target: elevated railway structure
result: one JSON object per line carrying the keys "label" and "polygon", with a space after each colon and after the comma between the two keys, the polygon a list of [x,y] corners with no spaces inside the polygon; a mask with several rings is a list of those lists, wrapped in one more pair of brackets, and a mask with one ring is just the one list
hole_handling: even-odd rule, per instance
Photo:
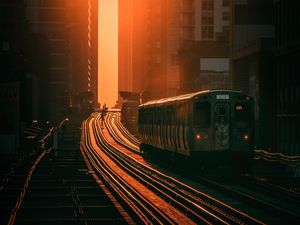
{"label": "elevated railway structure", "polygon": [[87,166],[79,149],[80,134],[80,130],[78,126],[72,126],[72,120],[71,124],[65,127],[64,134],[60,133],[58,149],[49,148],[45,152],[36,159],[29,160],[24,166],[15,171],[14,175],[4,188],[0,193],[0,224],[20,224],[24,225],[45,224],[103,224],[132,224],[122,213],[122,208],[118,206],[115,200],[110,198],[110,193],[101,182],[99,179],[95,181],[93,171]]}

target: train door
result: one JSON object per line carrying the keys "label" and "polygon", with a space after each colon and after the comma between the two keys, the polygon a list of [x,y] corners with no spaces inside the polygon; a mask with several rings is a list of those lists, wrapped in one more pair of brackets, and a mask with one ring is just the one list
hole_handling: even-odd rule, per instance
{"label": "train door", "polygon": [[230,141],[230,107],[229,103],[216,103],[215,106],[215,118],[214,122],[215,140],[215,150],[227,150],[229,149]]}

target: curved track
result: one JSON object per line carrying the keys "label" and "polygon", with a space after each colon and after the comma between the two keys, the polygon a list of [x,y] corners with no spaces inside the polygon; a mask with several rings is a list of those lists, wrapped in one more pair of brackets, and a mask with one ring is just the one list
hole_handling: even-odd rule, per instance
{"label": "curved track", "polygon": [[[288,218],[288,220],[292,222],[300,219],[299,214],[299,207],[294,207],[294,205],[289,203],[294,202],[298,203],[300,198],[292,199],[289,198],[296,195],[293,193],[283,193],[273,188],[271,189],[266,184],[262,185],[262,182],[255,182],[250,185],[249,179],[245,179],[248,181],[241,184],[239,184],[240,187],[234,187],[238,185],[225,184],[221,182],[217,182],[208,178],[199,177],[195,179],[201,182],[201,183],[220,191],[225,192],[223,193],[229,194],[235,198],[243,200],[249,204],[259,208],[267,212],[270,212],[279,216],[282,218]],[[259,193],[264,193],[269,195],[273,195],[274,203],[279,196],[288,203],[284,205],[280,204],[274,204],[268,201],[271,199],[267,196],[261,196],[260,199],[258,197]],[[107,119],[107,124],[108,127],[115,127],[109,124],[115,121]],[[125,137],[125,133],[123,133],[124,128],[120,130]],[[114,135],[112,131],[111,135]]]}
{"label": "curved track", "polygon": [[[123,160],[124,168],[129,174],[133,169],[139,173],[134,176],[141,182],[146,182],[148,186],[157,192],[179,209],[188,213],[189,217],[195,219],[200,215],[210,221],[213,217],[212,223],[216,223],[216,221],[229,224],[261,224],[261,222],[233,208],[194,189],[178,181],[171,177],[165,175],[154,169],[142,164],[133,158],[119,151],[117,146],[111,146],[106,139],[102,135],[98,135],[102,142],[116,155]],[[108,126],[109,120],[105,121]],[[114,135],[114,131],[110,134]]]}
{"label": "curved track", "polygon": [[96,152],[91,141],[90,124],[93,123],[93,119],[89,119],[83,123],[84,128],[83,131],[83,140],[82,149],[87,157],[93,168],[104,180],[106,184],[115,194],[119,200],[121,199],[123,203],[127,205],[126,209],[127,208],[134,217],[137,223],[154,224],[170,223],[166,217],[161,213],[157,212],[156,208],[150,201],[146,199],[133,189],[121,176],[108,166],[104,159]]}

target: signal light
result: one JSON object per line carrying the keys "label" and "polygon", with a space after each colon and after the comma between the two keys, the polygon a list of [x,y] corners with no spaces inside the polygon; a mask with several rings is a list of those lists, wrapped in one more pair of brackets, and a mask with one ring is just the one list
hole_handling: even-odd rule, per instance
{"label": "signal light", "polygon": [[236,110],[243,110],[243,106],[242,105],[238,105],[234,108],[236,108]]}
{"label": "signal light", "polygon": [[199,140],[201,139],[201,136],[198,132],[196,135],[196,139]]}
{"label": "signal light", "polygon": [[244,138],[245,141],[248,141],[249,139],[249,135],[247,134],[245,134],[243,138]]}

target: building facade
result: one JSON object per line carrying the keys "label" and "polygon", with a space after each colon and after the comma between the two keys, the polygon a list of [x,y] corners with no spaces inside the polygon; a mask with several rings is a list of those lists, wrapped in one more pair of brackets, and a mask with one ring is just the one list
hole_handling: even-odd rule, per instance
{"label": "building facade", "polygon": [[96,108],[98,101],[98,27],[98,0],[75,0],[73,1],[67,1],[68,21],[67,31],[69,41],[71,68],[70,72],[71,74],[71,82],[69,85],[71,95],[70,104],[73,107],[82,108],[91,107]]}
{"label": "building facade", "polygon": [[276,145],[276,121],[275,117],[276,103],[276,79],[274,79],[274,58],[273,54],[274,40],[274,27],[273,0],[266,0],[264,1],[255,0],[251,1],[235,1],[234,9],[233,40],[233,88],[244,92],[252,96],[255,101],[255,126],[256,148],[269,149],[274,150]]}
{"label": "building facade", "polygon": [[68,100],[69,92],[68,85],[70,82],[70,70],[68,60],[68,49],[66,44],[67,42],[67,34],[65,30],[67,24],[66,9],[66,1],[53,1],[43,0],[39,1],[33,0],[27,0],[27,15],[30,32],[36,34],[41,34],[46,36],[49,42],[49,78],[48,87],[49,97],[48,101],[49,105],[49,118],[51,122],[57,122],[64,117],[68,107]]}
{"label": "building facade", "polygon": [[118,13],[118,47],[119,45],[118,52],[118,91],[125,91],[132,92],[132,51],[133,19],[133,0],[119,0],[118,5],[119,8]]}
{"label": "building facade", "polygon": [[26,19],[26,2],[4,0],[0,4],[0,72],[0,121],[1,127],[0,131],[1,141],[5,147],[4,152],[10,153],[16,155],[23,153],[18,151],[23,138],[25,128],[31,125],[33,121],[39,121],[39,125],[42,127],[49,118],[49,108],[48,99],[49,93],[48,82],[49,76],[48,72],[49,54],[49,43],[47,37],[39,34],[34,34],[30,32]]}
{"label": "building facade", "polygon": [[195,0],[193,1],[186,1],[182,4],[183,12],[181,12],[182,36],[180,43],[179,55],[180,69],[180,92],[183,93],[208,89],[214,89],[231,88],[231,77],[230,72],[231,56],[230,52],[231,42],[231,8],[230,1],[202,0]]}
{"label": "building facade", "polygon": [[62,0],[58,1],[48,0],[27,0],[27,16],[30,31],[35,34],[40,34],[46,36],[49,42],[49,118],[51,122],[57,122],[63,119],[67,114],[70,108],[76,106],[73,98],[83,92],[91,92],[93,97],[88,99],[90,105],[97,104],[98,76],[97,62],[98,44],[98,0],[78,0],[70,1]]}
{"label": "building facade", "polygon": [[[157,1],[153,0],[139,1],[125,1],[119,0],[119,91],[123,90],[144,93],[145,99],[154,99],[181,94],[183,92],[202,89],[203,88],[212,88],[217,86],[228,87],[230,82],[229,73],[229,46],[230,8],[229,1],[207,0],[167,0]],[[192,53],[195,57],[192,67],[196,64],[198,68],[194,70],[192,75],[187,72],[192,70],[186,62],[186,49],[193,45],[196,41],[200,48],[205,49],[206,42],[215,49],[214,54],[210,53],[206,54],[196,50]],[[194,83],[195,79],[199,83],[198,87],[181,87],[188,83]],[[223,67],[219,68],[216,64],[222,63]],[[206,69],[207,61],[210,66]],[[211,76],[206,72],[211,71]],[[190,47],[189,52],[194,51]],[[190,81],[186,82],[187,79],[191,79]]]}
{"label": "building facade", "polygon": [[276,73],[275,73],[277,84],[277,110],[276,114],[277,128],[277,151],[281,152],[288,155],[299,156],[300,152],[300,104],[299,106],[300,98],[299,67],[300,57],[300,22],[299,18],[300,2],[296,0],[287,1],[281,0],[275,0],[274,3],[275,25],[275,32],[276,36],[275,45],[275,56],[276,68],[275,66]]}
{"label": "building facade", "polygon": [[166,9],[167,0],[157,1],[151,0],[139,1],[129,0],[131,1],[119,0],[119,73],[119,85],[118,90],[136,93],[141,93],[145,100],[166,96],[166,63],[164,63],[166,56]]}

